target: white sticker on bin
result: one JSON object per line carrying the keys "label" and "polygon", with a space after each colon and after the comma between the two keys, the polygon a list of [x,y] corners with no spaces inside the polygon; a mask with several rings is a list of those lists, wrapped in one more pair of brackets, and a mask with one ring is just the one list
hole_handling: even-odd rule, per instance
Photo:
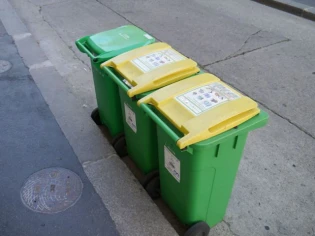
{"label": "white sticker on bin", "polygon": [[152,53],[135,59],[131,61],[136,66],[145,73],[155,69],[161,66],[172,63],[178,61],[184,60],[186,58],[185,57],[174,50],[172,49],[165,49],[167,50],[163,50]]}
{"label": "white sticker on bin", "polygon": [[152,36],[148,34],[144,34],[144,36],[148,39],[153,39],[153,37]]}
{"label": "white sticker on bin", "polygon": [[208,110],[209,110],[218,105],[230,100],[234,100],[241,97],[229,88],[220,83],[216,82],[216,83],[209,84],[190,91],[186,93],[180,95],[175,98],[180,103],[195,115],[197,116]]}
{"label": "white sticker on bin", "polygon": [[125,79],[122,81],[130,88],[134,87]]}
{"label": "white sticker on bin", "polygon": [[174,178],[179,182],[180,182],[180,160],[176,158],[166,146],[164,146],[164,155],[165,167]]}
{"label": "white sticker on bin", "polygon": [[124,104],[125,112],[125,116],[126,122],[132,130],[136,133],[137,131],[136,116],[135,114],[125,102]]}
{"label": "white sticker on bin", "polygon": [[131,37],[130,36],[124,33],[120,33],[118,34],[126,40],[127,40]]}

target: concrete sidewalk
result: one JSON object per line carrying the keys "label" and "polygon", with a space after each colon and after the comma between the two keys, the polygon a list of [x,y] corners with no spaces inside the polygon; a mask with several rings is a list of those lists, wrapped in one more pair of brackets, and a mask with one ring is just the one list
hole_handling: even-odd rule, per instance
{"label": "concrete sidewalk", "polygon": [[[149,235],[148,233],[136,234],[141,227],[148,226],[153,236],[157,229],[164,228],[165,235],[171,235],[170,226],[160,218],[161,213],[149,203],[125,165],[115,158],[114,152],[88,117],[95,105],[94,90],[88,58],[77,50],[74,44],[75,39],[86,35],[127,24],[135,24],[160,40],[169,43],[184,54],[197,61],[202,67],[256,100],[270,115],[270,121],[267,127],[252,133],[249,137],[226,216],[223,222],[212,229],[211,235],[273,236],[278,235],[312,235],[315,229],[314,167],[315,128],[314,123],[315,109],[314,104],[315,26],[313,22],[266,6],[250,0],[212,0],[174,1],[156,0],[143,1],[107,0],[90,1],[86,0],[10,0],[41,48],[56,71],[41,64],[41,72],[46,71],[47,78],[35,70],[30,70],[33,76],[85,170],[115,222],[119,232],[133,232],[129,235]],[[114,184],[122,189],[114,188],[109,177],[116,173],[124,177]],[[146,221],[142,222],[132,221],[137,211],[139,207]],[[158,222],[153,222],[149,207],[157,216]],[[68,95],[67,99],[58,98],[60,93]],[[15,24],[8,16],[7,25]],[[24,48],[16,41],[20,51]],[[142,209],[141,201],[147,203]],[[26,32],[12,32],[19,35]],[[131,204],[130,199],[136,202]]]}

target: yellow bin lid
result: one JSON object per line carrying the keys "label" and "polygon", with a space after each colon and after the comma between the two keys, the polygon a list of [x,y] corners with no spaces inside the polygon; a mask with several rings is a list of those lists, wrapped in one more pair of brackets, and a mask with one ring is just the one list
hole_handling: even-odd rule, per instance
{"label": "yellow bin lid", "polygon": [[199,69],[196,62],[184,56],[175,50],[168,44],[159,42],[161,43],[156,43],[129,51],[111,59],[101,64],[101,68],[105,66],[114,68],[119,73],[133,86],[127,93],[130,98],[138,94],[160,88],[188,77],[197,73]]}
{"label": "yellow bin lid", "polygon": [[218,78],[211,74],[205,73],[191,77],[158,90],[139,100],[138,105],[142,103],[149,103],[153,105],[174,125],[185,135],[177,143],[180,149],[187,147],[187,146],[212,137],[237,126],[259,113],[260,111],[256,102],[238,92],[223,82]]}

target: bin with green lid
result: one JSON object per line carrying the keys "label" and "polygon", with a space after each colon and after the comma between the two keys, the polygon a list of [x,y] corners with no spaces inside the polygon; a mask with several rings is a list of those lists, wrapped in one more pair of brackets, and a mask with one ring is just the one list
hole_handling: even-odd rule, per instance
{"label": "bin with green lid", "polygon": [[172,83],[183,79],[197,73],[199,69],[196,62],[184,56],[165,43],[155,43],[150,45],[130,51],[105,62],[100,66],[104,71],[112,80],[116,82],[119,88],[124,124],[124,129],[128,152],[130,157],[142,171],[145,175],[158,169],[157,146],[155,125],[151,119],[137,106],[137,101],[152,91]]}
{"label": "bin with green lid", "polygon": [[84,37],[76,41],[76,44],[79,50],[89,56],[91,60],[91,64],[95,88],[96,98],[98,107],[92,112],[91,116],[97,125],[106,125],[110,133],[114,137],[113,145],[118,153],[119,155],[125,155],[123,145],[124,141],[123,130],[122,116],[119,99],[118,88],[116,84],[110,79],[104,73],[100,68],[100,64],[116,56],[133,49],[153,43],[155,39],[144,31],[132,25],[126,25],[113,29]]}
{"label": "bin with green lid", "polygon": [[212,227],[223,219],[228,203],[248,133],[252,130],[263,126],[267,123],[268,115],[259,109],[256,102],[238,92],[211,74],[200,74],[165,87],[152,93],[138,101],[138,105],[152,118],[157,125],[157,130],[161,196],[183,223],[191,226],[186,235],[206,235]]}

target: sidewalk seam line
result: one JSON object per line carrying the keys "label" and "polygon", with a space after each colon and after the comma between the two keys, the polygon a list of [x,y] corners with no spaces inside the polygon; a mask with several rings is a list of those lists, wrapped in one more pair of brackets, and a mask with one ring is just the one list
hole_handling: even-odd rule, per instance
{"label": "sidewalk seam line", "polygon": [[257,48],[237,54],[233,56],[228,56],[222,59],[206,64],[202,65],[202,67],[206,67],[211,65],[216,64],[220,62],[226,61],[230,59],[236,58],[236,57],[245,55],[252,52],[262,49],[267,48],[271,46],[276,45],[282,43],[292,41],[289,39],[286,39],[279,41],[268,45]]}
{"label": "sidewalk seam line", "polygon": [[51,62],[50,60],[46,60],[40,63],[33,64],[29,66],[29,71],[34,70],[36,70],[48,67],[54,67],[54,66]]}
{"label": "sidewalk seam line", "polygon": [[106,157],[102,157],[96,160],[86,161],[85,161],[81,163],[84,168],[85,166],[85,165],[98,162],[102,160],[105,160],[113,158],[120,157],[115,153],[112,154]]}
{"label": "sidewalk seam line", "polygon": [[42,13],[42,7],[48,6],[53,4],[42,5],[44,6],[38,6],[33,3],[30,3],[33,5],[37,7],[38,7],[38,11],[41,17],[45,23],[47,23],[50,28],[55,32],[58,37],[66,46],[76,57],[76,59],[86,66],[90,71],[91,69],[91,67],[78,57],[75,52],[72,48],[73,47],[69,46],[68,45],[66,42],[59,34],[53,26],[49,21],[45,19],[45,17]]}
{"label": "sidewalk seam line", "polygon": [[226,224],[228,227],[230,231],[233,235],[234,236],[240,236],[232,231],[230,223],[223,219],[222,222],[226,223]]}
{"label": "sidewalk seam line", "polygon": [[28,32],[26,33],[12,35],[12,37],[14,40],[15,41],[19,41],[32,36],[32,34]]}

